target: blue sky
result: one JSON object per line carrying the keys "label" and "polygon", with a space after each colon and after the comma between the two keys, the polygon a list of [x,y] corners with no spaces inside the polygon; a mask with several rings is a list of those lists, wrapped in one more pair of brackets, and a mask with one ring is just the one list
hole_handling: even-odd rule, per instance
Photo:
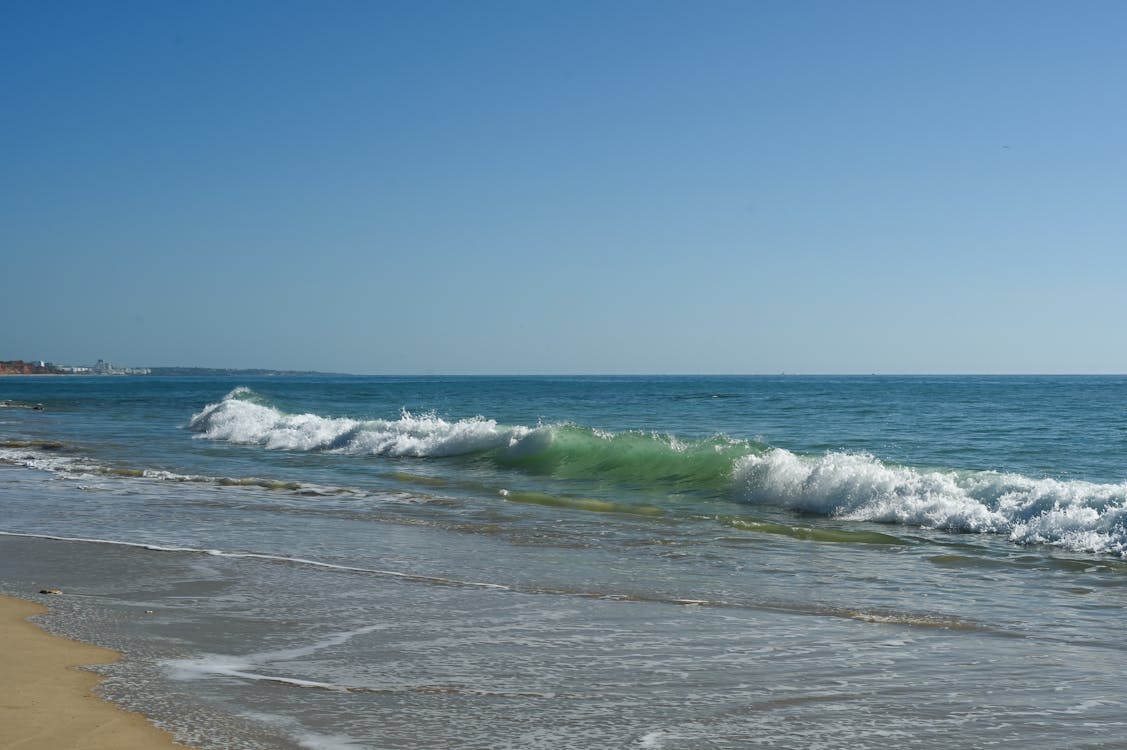
{"label": "blue sky", "polygon": [[282,2],[0,2],[0,249],[4,302],[0,357],[87,363],[293,368],[366,373],[863,373],[1127,372],[1127,47],[1127,4],[1119,2]]}

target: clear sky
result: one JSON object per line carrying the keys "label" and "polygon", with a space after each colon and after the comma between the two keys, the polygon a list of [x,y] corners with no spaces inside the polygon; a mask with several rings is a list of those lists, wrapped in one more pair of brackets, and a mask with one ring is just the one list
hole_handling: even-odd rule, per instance
{"label": "clear sky", "polygon": [[1127,2],[673,2],[617,0],[215,2],[0,0],[0,357],[87,363],[312,369],[362,373],[1127,373]]}

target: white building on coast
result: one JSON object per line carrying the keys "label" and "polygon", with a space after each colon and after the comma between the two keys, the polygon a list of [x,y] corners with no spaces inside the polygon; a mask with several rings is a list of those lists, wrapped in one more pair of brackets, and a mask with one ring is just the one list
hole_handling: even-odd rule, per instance
{"label": "white building on coast", "polygon": [[89,366],[74,366],[62,365],[56,366],[58,370],[70,374],[103,375],[146,375],[151,374],[150,368],[125,368],[115,367],[110,363],[103,360],[99,359],[96,364]]}

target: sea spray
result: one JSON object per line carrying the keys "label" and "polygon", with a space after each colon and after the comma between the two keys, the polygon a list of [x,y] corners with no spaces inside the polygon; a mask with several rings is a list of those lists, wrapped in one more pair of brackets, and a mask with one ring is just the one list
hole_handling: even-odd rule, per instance
{"label": "sea spray", "polygon": [[361,420],[318,416],[314,414],[288,414],[264,402],[247,389],[238,388],[219,402],[210,404],[192,417],[187,427],[206,439],[260,445],[269,449],[305,451],[317,450],[388,456],[429,457],[464,455],[507,445],[528,433],[529,428],[500,428],[495,421],[480,417],[449,422],[433,414],[416,416],[404,410],[398,420]]}
{"label": "sea spray", "polygon": [[1127,550],[1127,485],[1031,478],[1015,474],[986,471],[927,470],[887,464],[868,454],[830,452],[820,456],[800,456],[784,449],[773,449],[761,455],[748,455],[738,459],[732,476],[738,499],[751,504],[775,506],[848,520],[910,525],[949,531],[1004,534],[1017,543],[1045,543],[1080,551],[1124,555]]}

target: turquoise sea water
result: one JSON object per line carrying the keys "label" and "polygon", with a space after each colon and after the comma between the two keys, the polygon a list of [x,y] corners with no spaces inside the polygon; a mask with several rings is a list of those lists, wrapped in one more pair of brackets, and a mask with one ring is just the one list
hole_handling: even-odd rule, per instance
{"label": "turquoise sea water", "polygon": [[463,378],[5,378],[0,389],[0,589],[17,594],[48,581],[61,589],[49,627],[124,650],[130,659],[108,670],[107,692],[203,747],[413,748],[1018,746],[1110,747],[1124,731],[1122,628],[1127,580],[1127,377],[779,377]]}

